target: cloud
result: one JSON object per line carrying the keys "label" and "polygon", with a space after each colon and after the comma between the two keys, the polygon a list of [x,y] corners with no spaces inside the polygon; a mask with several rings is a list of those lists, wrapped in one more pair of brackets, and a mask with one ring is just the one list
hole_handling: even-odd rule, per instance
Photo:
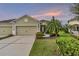
{"label": "cloud", "polygon": [[58,16],[62,15],[62,11],[58,10],[50,10],[52,11],[43,12],[42,10],[42,13],[35,15],[31,16],[36,18],[38,17],[47,16]]}

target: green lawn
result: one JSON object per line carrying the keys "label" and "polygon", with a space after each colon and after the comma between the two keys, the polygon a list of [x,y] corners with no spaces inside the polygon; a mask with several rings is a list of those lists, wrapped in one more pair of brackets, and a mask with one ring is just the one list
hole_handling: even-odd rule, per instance
{"label": "green lawn", "polygon": [[31,56],[48,56],[55,55],[59,55],[59,52],[58,47],[56,43],[56,39],[37,39],[34,44],[30,53]]}
{"label": "green lawn", "polygon": [[62,32],[59,32],[60,36],[54,39],[36,39],[30,53],[30,56],[52,56],[57,55],[55,56],[60,55],[60,51],[57,44],[56,45],[56,40],[63,39],[73,39],[75,38],[70,35],[70,34]]}

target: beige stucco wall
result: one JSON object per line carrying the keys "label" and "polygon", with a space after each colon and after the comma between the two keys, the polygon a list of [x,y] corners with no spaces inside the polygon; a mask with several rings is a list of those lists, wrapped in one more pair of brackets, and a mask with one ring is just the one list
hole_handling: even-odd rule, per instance
{"label": "beige stucco wall", "polygon": [[[37,21],[32,19],[33,18],[25,17],[24,18],[18,19],[16,22],[16,26],[38,26],[38,22]],[[28,22],[25,21],[26,19],[27,21]]]}
{"label": "beige stucco wall", "polygon": [[12,24],[10,23],[4,22],[0,22],[0,26],[12,26]]}

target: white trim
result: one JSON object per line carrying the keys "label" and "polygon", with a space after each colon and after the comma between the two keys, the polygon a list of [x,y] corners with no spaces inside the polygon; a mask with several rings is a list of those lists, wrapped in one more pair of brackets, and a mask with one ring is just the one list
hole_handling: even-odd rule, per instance
{"label": "white trim", "polygon": [[15,23],[13,24],[12,25],[12,34],[15,35],[16,35],[16,27]]}

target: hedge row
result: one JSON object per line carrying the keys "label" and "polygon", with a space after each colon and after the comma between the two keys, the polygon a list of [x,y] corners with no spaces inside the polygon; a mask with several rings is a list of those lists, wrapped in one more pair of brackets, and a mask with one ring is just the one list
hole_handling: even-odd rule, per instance
{"label": "hedge row", "polygon": [[68,39],[64,38],[62,39],[63,38],[59,39],[56,41],[60,49],[62,55],[65,56],[79,56],[79,41],[75,39]]}

